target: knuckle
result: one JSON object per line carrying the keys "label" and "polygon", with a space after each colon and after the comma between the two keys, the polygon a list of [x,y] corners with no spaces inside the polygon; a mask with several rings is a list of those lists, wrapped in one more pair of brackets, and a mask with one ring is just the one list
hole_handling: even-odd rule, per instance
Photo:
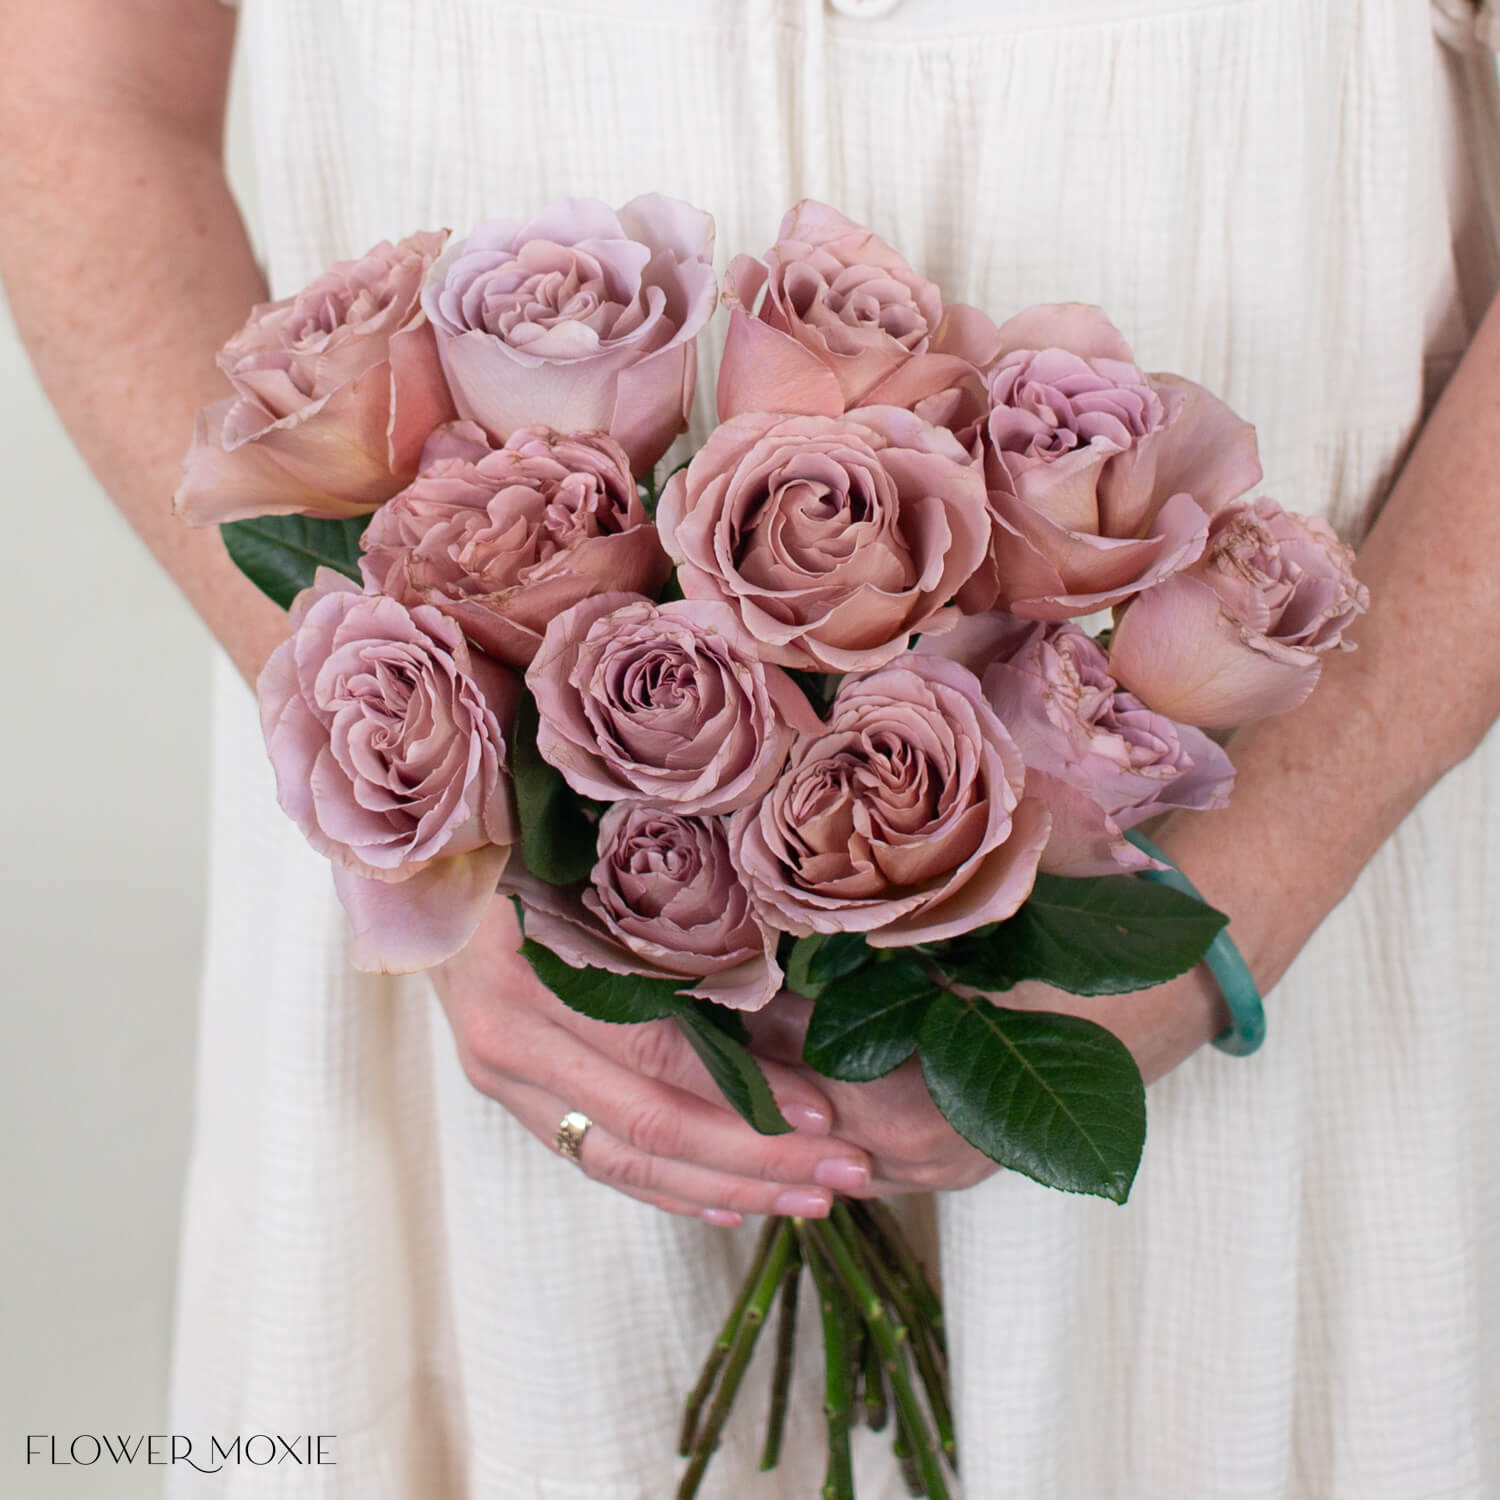
{"label": "knuckle", "polygon": [[675,1030],[666,1023],[647,1023],[630,1027],[625,1037],[624,1052],[626,1062],[635,1071],[648,1077],[659,1078],[666,1074],[676,1058],[679,1038]]}
{"label": "knuckle", "polygon": [[589,1175],[612,1186],[643,1194],[656,1189],[654,1164],[650,1157],[611,1143],[600,1142],[592,1163]]}
{"label": "knuckle", "polygon": [[637,1150],[652,1156],[678,1157],[684,1144],[681,1112],[669,1104],[657,1101],[638,1103],[630,1112],[625,1123],[624,1140]]}
{"label": "knuckle", "polygon": [[474,1083],[476,1072],[482,1075],[507,1074],[511,1071],[512,1058],[506,1028],[486,1020],[475,1020],[468,1023],[457,1038],[460,1056],[466,1076]]}

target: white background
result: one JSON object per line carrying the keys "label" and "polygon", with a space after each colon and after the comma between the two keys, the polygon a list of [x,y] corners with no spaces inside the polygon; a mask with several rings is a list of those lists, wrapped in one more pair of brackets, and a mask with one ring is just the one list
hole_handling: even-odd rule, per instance
{"label": "white background", "polygon": [[[0,426],[5,518],[0,616],[5,664],[0,726],[3,850],[0,866],[0,972],[4,1023],[0,1055],[0,1494],[8,1500],[136,1500],[162,1494],[163,1467],[26,1468],[26,1434],[164,1433],[180,1191],[189,1143],[208,792],[210,639],[85,469],[33,377],[6,310],[0,305]],[[237,87],[229,134],[231,177],[253,223],[248,124]]]}

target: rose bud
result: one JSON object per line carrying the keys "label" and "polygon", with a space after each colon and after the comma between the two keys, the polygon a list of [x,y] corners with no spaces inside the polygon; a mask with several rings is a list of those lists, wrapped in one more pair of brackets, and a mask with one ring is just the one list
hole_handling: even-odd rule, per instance
{"label": "rose bud", "polygon": [[1068,876],[1093,876],[1151,867],[1155,862],[1123,838],[1123,831],[1171,809],[1209,810],[1226,806],[1236,773],[1225,752],[1204,733],[1151,711],[1110,677],[1104,651],[1077,626],[1037,624],[984,672],[982,684],[992,707],[1011,733],[1026,762],[1026,794],[1042,799],[1052,816],[1052,833],[1040,863],[1045,872]]}
{"label": "rose bud", "polygon": [[355,930],[354,963],[361,969],[406,973],[431,966],[458,951],[471,937],[496,890],[515,835],[501,724],[511,722],[520,687],[513,674],[470,651],[457,625],[436,610],[366,593],[330,569],[319,569],[314,585],[298,594],[289,617],[294,634],[273,653],[257,683],[264,732],[276,778],[278,801],[315,849],[333,860],[335,885]]}
{"label": "rose bud", "polygon": [[1315,687],[1325,652],[1354,649],[1342,634],[1368,606],[1368,590],[1353,576],[1354,555],[1325,521],[1285,512],[1275,500],[1262,498],[1226,506],[1214,518],[1203,557],[1189,570],[1139,595],[1120,616],[1112,640],[1108,667],[1117,679],[1160,713],[1207,728],[1226,728],[1290,710],[1302,703]]}
{"label": "rose bud", "polygon": [[775,411],[834,416],[864,401],[871,389],[909,356],[925,350],[944,317],[939,287],[918,275],[900,255],[871,232],[823,203],[805,199],[788,212],[764,263],[745,255],[735,256],[726,273],[724,299],[732,314],[716,392],[721,422],[750,411]]}
{"label": "rose bud", "polygon": [[413,605],[428,602],[456,620],[472,642],[502,661],[524,669],[536,653],[549,621],[581,600],[605,590],[657,593],[672,569],[640,499],[624,450],[601,432],[563,436],[545,429],[519,428],[501,449],[494,449],[478,425],[462,422],[441,427],[427,443],[420,476],[374,516],[362,539],[361,571],[368,587]]}
{"label": "rose bud", "polygon": [[799,688],[781,669],[759,661],[755,643],[726,604],[688,599],[659,606],[636,595],[612,592],[585,601],[554,620],[526,677],[539,711],[538,749],[581,795],[601,801],[647,797],[684,813],[719,814],[758,801],[777,775],[796,733],[815,730],[821,722]]}
{"label": "rose bud", "polygon": [[1118,603],[1192,562],[1202,550],[1209,516],[1260,480],[1254,430],[1203,388],[1172,375],[1146,375],[1117,331],[1095,307],[1064,305],[1034,307],[1000,327],[1001,354],[985,372],[992,404],[985,437],[987,478],[994,525],[991,555],[960,596],[960,607],[975,612],[998,606],[1030,619],[1063,620]]}
{"label": "rose bud", "polygon": [[414,476],[424,442],[434,428],[455,414],[420,298],[422,279],[447,239],[444,231],[417,234],[394,245],[382,242],[359,261],[340,262],[294,297],[257,307],[217,359],[238,394],[201,411],[174,504],[178,512],[199,526],[263,515],[297,513],[334,518],[368,513]]}
{"label": "rose bud", "polygon": [[656,520],[667,550],[679,564],[679,583],[687,598],[721,600],[730,605],[768,662],[826,673],[871,668],[905,651],[912,632],[934,628],[932,622],[985,555],[989,529],[982,476],[950,433],[899,409],[879,406],[836,418],[746,414],[718,427],[686,469],[673,475],[664,488]]}
{"label": "rose bud", "polygon": [[605,430],[624,447],[636,475],[646,475],[685,425],[696,376],[696,336],[715,309],[717,290],[712,268],[713,220],[678,200],[648,193],[615,212],[595,200],[568,198],[554,203],[528,223],[492,221],[450,246],[428,275],[423,300],[460,413],[503,442],[519,427],[545,425],[564,432]]}
{"label": "rose bud", "polygon": [[599,860],[582,895],[541,883],[518,866],[508,872],[502,889],[522,897],[527,935],[572,965],[696,982],[684,992],[738,1009],[755,1011],[778,993],[783,975],[775,959],[777,934],[759,918],[731,859],[723,821],[638,802],[617,802],[605,812],[599,827]]}
{"label": "rose bud", "polygon": [[733,815],[729,834],[737,865],[767,919],[792,934],[866,932],[872,946],[904,946],[946,939],[1013,915],[1030,893],[1051,822],[1040,800],[1021,796],[1026,773],[1020,752],[969,670],[941,658],[913,654],[842,684],[822,732],[800,738],[780,776],[761,804]]}

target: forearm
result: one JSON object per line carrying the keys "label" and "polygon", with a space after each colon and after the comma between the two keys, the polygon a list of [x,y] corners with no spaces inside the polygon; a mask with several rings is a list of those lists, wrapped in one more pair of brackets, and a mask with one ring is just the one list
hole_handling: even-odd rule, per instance
{"label": "forearm", "polygon": [[285,629],[284,616],[237,572],[215,530],[194,530],[172,515],[170,504],[197,408],[224,394],[214,354],[265,290],[215,148],[142,111],[121,105],[59,123],[8,121],[0,168],[0,267],[17,323],[47,392],[98,479],[247,676],[253,676]]}
{"label": "forearm", "polygon": [[1264,990],[1274,984],[1386,838],[1441,776],[1474,750],[1500,712],[1500,653],[1493,644],[1493,623],[1500,612],[1500,308],[1499,303],[1489,314],[1423,431],[1358,559],[1357,571],[1370,590],[1371,608],[1352,633],[1359,650],[1330,657],[1316,691],[1301,709],[1236,734],[1230,749],[1239,777],[1229,808],[1219,813],[1180,815],[1162,832],[1162,842],[1212,900],[1232,915],[1232,932]]}

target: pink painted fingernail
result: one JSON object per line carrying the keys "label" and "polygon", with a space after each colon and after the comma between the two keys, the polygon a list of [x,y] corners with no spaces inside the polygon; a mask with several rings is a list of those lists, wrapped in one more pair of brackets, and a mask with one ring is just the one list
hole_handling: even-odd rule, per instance
{"label": "pink painted fingernail", "polygon": [[779,1215],[798,1217],[823,1217],[828,1213],[830,1205],[826,1195],[801,1189],[791,1189],[783,1192],[775,1200],[772,1211]]}
{"label": "pink painted fingernail", "polygon": [[813,1182],[838,1192],[852,1193],[863,1190],[868,1184],[870,1175],[868,1167],[862,1162],[847,1158],[829,1158],[818,1163],[813,1174]]}
{"label": "pink painted fingernail", "polygon": [[810,1106],[799,1104],[780,1105],[782,1114],[794,1130],[802,1130],[810,1133],[825,1134],[830,1131],[831,1121],[827,1113]]}
{"label": "pink painted fingernail", "polygon": [[711,1226],[725,1228],[736,1228],[741,1226],[743,1222],[743,1216],[737,1212],[720,1209],[711,1208],[700,1211],[700,1219]]}

